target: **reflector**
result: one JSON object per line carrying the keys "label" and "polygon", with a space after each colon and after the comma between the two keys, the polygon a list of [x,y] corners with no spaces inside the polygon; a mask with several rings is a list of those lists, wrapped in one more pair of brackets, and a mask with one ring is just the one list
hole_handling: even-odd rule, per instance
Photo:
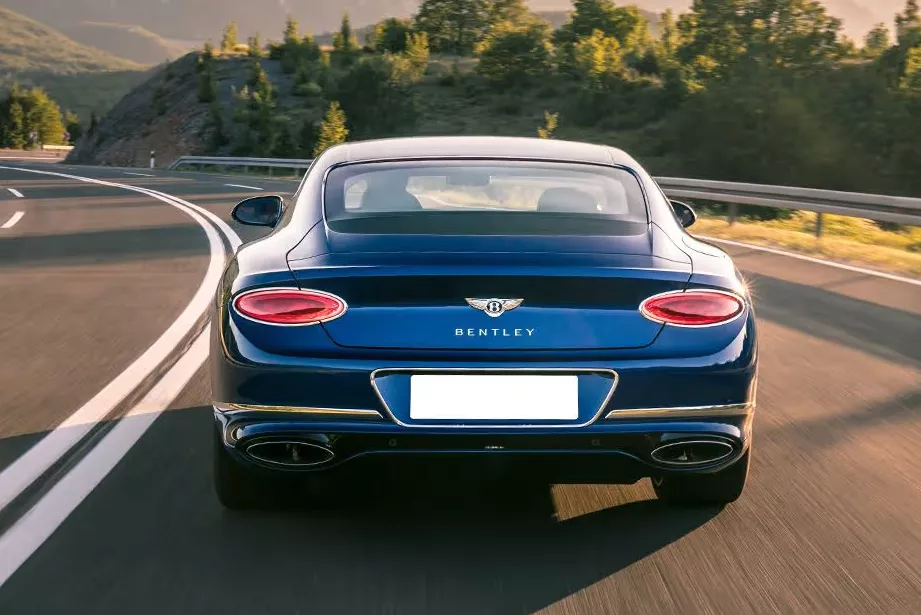
{"label": "reflector", "polygon": [[233,304],[237,312],[245,317],[258,322],[280,325],[312,325],[332,320],[344,314],[347,308],[345,302],[337,296],[317,290],[279,289],[262,289],[244,293],[237,297]]}
{"label": "reflector", "polygon": [[662,323],[688,327],[711,326],[732,320],[742,312],[744,304],[742,299],[730,292],[701,290],[668,293],[651,297],[641,304],[640,311],[648,319]]}

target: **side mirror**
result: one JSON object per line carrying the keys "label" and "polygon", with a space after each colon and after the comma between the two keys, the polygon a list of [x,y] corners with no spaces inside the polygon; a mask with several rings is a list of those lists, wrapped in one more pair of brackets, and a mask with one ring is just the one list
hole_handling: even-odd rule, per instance
{"label": "side mirror", "polygon": [[679,201],[671,200],[669,201],[681,225],[685,228],[692,226],[697,220],[697,216],[693,209],[687,204]]}
{"label": "side mirror", "polygon": [[236,221],[245,225],[274,227],[280,219],[283,211],[284,203],[280,196],[272,195],[252,197],[239,202],[232,211],[232,218]]}

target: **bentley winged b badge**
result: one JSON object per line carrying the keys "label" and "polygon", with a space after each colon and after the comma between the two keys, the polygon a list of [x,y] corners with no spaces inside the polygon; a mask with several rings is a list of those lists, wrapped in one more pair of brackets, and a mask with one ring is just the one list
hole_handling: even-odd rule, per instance
{"label": "bentley winged b badge", "polygon": [[488,299],[466,298],[467,303],[472,307],[485,312],[489,317],[498,317],[507,311],[513,310],[522,304],[523,299],[502,299],[492,298]]}

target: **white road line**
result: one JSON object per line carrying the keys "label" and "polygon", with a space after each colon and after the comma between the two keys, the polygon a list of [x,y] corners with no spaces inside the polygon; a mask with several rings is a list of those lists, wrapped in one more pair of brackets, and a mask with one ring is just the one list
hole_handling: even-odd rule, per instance
{"label": "white road line", "polygon": [[15,196],[19,198],[24,198],[23,194],[17,190],[12,188],[7,188],[7,190]]}
{"label": "white road line", "polygon": [[126,175],[132,176],[149,177],[155,177],[155,175],[142,173],[130,172],[122,172]]}
{"label": "white road line", "polygon": [[23,454],[0,473],[0,509],[6,506],[46,471],[88,433],[97,422],[103,419],[155,369],[173,353],[210,304],[225,263],[223,242],[214,227],[219,228],[235,251],[241,240],[224,221],[203,208],[159,192],[137,187],[89,178],[53,172],[0,166],[1,169],[61,177],[94,184],[120,188],[148,195],[174,206],[188,214],[205,230],[210,248],[210,262],[204,278],[192,299],[170,327],[137,359],[97,394],[30,449]]}
{"label": "white road line", "polygon": [[52,534],[90,493],[96,488],[186,386],[207,358],[210,327],[206,327],[183,357],[168,371],[139,403],[93,448],[24,515],[0,538],[0,587],[4,584],[15,572]]}
{"label": "white road line", "polygon": [[225,184],[225,186],[232,187],[247,189],[257,191],[263,191],[263,188],[234,184]]}
{"label": "white road line", "polygon": [[11,228],[23,217],[25,212],[21,211],[17,211],[12,215],[10,219],[1,226],[0,225],[0,229],[7,229]]}
{"label": "white road line", "polygon": [[698,238],[705,240],[737,247],[746,248],[814,263],[845,270],[913,285],[921,286],[921,280],[901,276],[821,259],[778,249],[707,236],[699,235]]}

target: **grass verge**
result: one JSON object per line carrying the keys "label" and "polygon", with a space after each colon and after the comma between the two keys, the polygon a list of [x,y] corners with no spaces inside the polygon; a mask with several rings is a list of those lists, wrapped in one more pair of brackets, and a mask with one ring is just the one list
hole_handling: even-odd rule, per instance
{"label": "grass verge", "polygon": [[760,221],[741,220],[730,226],[725,218],[702,216],[691,230],[693,234],[779,248],[799,253],[892,273],[921,278],[921,227],[905,227],[898,231],[887,231],[880,228],[872,221],[826,214],[823,218],[823,236],[817,239],[814,234],[816,215],[808,212],[795,212],[792,217],[782,220]]}

